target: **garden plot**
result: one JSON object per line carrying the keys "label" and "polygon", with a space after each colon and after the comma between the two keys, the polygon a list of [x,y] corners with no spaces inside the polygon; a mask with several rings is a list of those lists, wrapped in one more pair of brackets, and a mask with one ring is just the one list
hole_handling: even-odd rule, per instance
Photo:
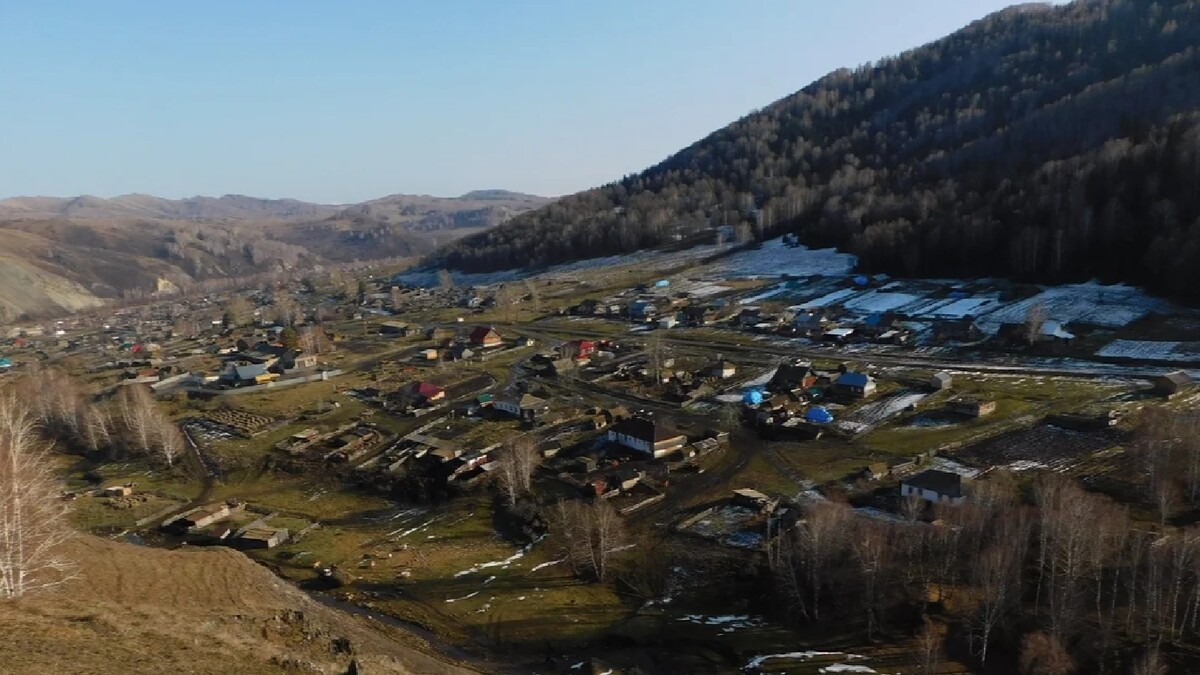
{"label": "garden plot", "polygon": [[1149,296],[1137,288],[1125,285],[1115,285],[1107,286],[1094,283],[1048,287],[1036,295],[1020,301],[1003,305],[978,317],[975,321],[984,332],[994,333],[1002,323],[1018,323],[1026,320],[1030,308],[1038,304],[1045,308],[1047,318],[1065,323],[1081,323],[1112,328],[1123,327],[1154,312],[1168,313],[1175,309],[1169,302]]}
{"label": "garden plot", "polygon": [[868,431],[888,419],[921,402],[928,394],[924,392],[904,390],[866,404],[853,411],[848,417],[837,420],[834,424],[837,428],[852,434],[860,434]]}
{"label": "garden plot", "polygon": [[1117,440],[1111,432],[1079,432],[1045,424],[1004,433],[963,448],[956,454],[960,459],[982,467],[998,466],[1018,470],[1041,469],[1062,472],[1070,470],[1078,465],[1088,456],[1116,445]]}
{"label": "garden plot", "polygon": [[702,518],[682,529],[680,531],[697,536],[722,542],[727,545],[739,548],[758,548],[763,542],[763,534],[758,531],[764,518],[759,511],[736,505],[725,505],[716,508]]}
{"label": "garden plot", "polygon": [[923,300],[923,296],[897,292],[868,291],[857,296],[852,299],[842,303],[845,309],[861,314],[883,313],[896,310],[903,307],[917,303]]}
{"label": "garden plot", "polygon": [[990,297],[967,297],[963,298],[940,300],[924,306],[913,312],[915,316],[934,319],[959,319],[969,316],[976,316],[997,309],[1003,304],[999,299]]}
{"label": "garden plot", "polygon": [[824,275],[847,275],[857,263],[856,256],[839,252],[835,249],[812,249],[802,246],[786,246],[780,237],[764,242],[759,248],[738,252],[714,263],[714,272],[729,277],[777,277],[784,274],[799,276]]}
{"label": "garden plot", "polygon": [[1156,341],[1130,340],[1118,339],[1106,345],[1096,352],[1096,355],[1102,357],[1141,360],[1188,362],[1200,361],[1200,342]]}
{"label": "garden plot", "polygon": [[226,425],[203,418],[192,418],[181,423],[182,429],[194,440],[205,446],[210,446],[215,443],[239,438],[240,434],[234,429]]}

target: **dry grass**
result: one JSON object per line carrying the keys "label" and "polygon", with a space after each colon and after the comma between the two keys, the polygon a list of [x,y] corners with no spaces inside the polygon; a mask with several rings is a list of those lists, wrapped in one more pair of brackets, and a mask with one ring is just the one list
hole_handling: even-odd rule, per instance
{"label": "dry grass", "polygon": [[356,654],[370,665],[369,672],[438,674],[472,672],[431,657],[415,636],[337,613],[318,604],[235,551],[219,549],[165,551],[82,536],[70,544],[70,554],[80,562],[80,576],[52,594],[0,605],[0,620],[8,635],[0,646],[0,660],[6,673],[163,673],[226,673],[345,672],[351,657],[332,652],[334,639],[347,638]]}

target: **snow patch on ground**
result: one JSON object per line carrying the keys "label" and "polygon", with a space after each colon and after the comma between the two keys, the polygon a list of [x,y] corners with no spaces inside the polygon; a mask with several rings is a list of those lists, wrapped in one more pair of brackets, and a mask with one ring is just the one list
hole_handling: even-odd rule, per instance
{"label": "snow patch on ground", "polygon": [[864,433],[889,418],[902,412],[910,406],[915,406],[929,394],[922,392],[903,391],[867,404],[854,411],[847,418],[836,421],[835,425],[839,428],[851,433]]}
{"label": "snow patch on ground", "polygon": [[1045,288],[1039,293],[1029,298],[1004,305],[977,318],[976,322],[984,332],[995,333],[1001,323],[1016,323],[1025,321],[1030,307],[1041,304],[1045,309],[1047,318],[1065,323],[1083,323],[1112,328],[1123,327],[1153,312],[1167,312],[1173,308],[1168,301],[1149,296],[1139,289],[1128,285],[1102,285],[1094,282]]}
{"label": "snow patch on ground", "polygon": [[533,544],[529,544],[515,552],[514,554],[505,559],[477,564],[465,570],[460,571],[454,574],[456,578],[481,571],[482,570],[496,567],[507,568],[515,562],[525,556],[531,548]]}
{"label": "snow patch on ground", "polygon": [[1096,352],[1097,356],[1104,357],[1143,360],[1174,361],[1183,362],[1200,361],[1200,342],[1154,341],[1132,340],[1118,339],[1106,345]]}
{"label": "snow patch on ground", "polygon": [[680,616],[677,620],[708,626],[721,626],[725,628],[735,630],[752,628],[765,625],[764,618],[748,615],[725,615],[713,616],[693,614]]}
{"label": "snow patch on ground", "polygon": [[541,563],[540,563],[532,568],[529,572],[536,572],[542,569],[565,562],[567,558],[563,558]]}
{"label": "snow patch on ground", "polygon": [[972,479],[976,478],[981,472],[979,469],[973,468],[949,458],[940,456],[936,456],[930,460],[926,468],[934,469],[950,473],[955,473],[965,478]]}
{"label": "snow patch on ground", "polygon": [[823,307],[837,303],[850,296],[855,294],[858,290],[851,288],[846,288],[835,291],[793,307],[792,309],[807,309]]}
{"label": "snow patch on ground", "polygon": [[798,276],[823,275],[845,275],[853,269],[857,262],[856,256],[839,252],[835,249],[812,249],[802,246],[791,247],[784,244],[781,237],[764,242],[760,247],[735,253],[715,263],[715,272],[733,277],[777,277],[783,274]]}
{"label": "snow patch on ground", "polygon": [[819,673],[877,673],[877,671],[869,667],[860,665],[844,664],[839,664],[841,663],[823,667],[819,669]]}
{"label": "snow patch on ground", "polygon": [[469,599],[478,595],[481,591],[475,591],[469,594],[456,598],[452,598],[444,600],[448,604],[460,601]]}
{"label": "snow patch on ground", "polygon": [[845,309],[867,314],[887,312],[920,301],[924,296],[900,293],[871,291],[860,295],[844,303]]}
{"label": "snow patch on ground", "polygon": [[862,659],[866,657],[855,654],[849,654],[837,651],[797,651],[786,653],[759,655],[751,658],[743,668],[747,670],[759,667],[769,660],[783,659],[809,661],[818,658],[845,658],[849,660]]}

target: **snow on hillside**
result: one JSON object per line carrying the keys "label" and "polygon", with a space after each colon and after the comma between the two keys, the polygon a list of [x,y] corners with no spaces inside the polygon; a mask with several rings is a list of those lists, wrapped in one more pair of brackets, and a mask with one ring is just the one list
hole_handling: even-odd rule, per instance
{"label": "snow on hillside", "polygon": [[826,275],[844,275],[849,273],[857,262],[856,256],[839,252],[835,249],[812,249],[801,246],[792,247],[784,244],[781,237],[764,242],[759,248],[738,252],[714,263],[712,272],[729,277],[776,277],[786,274],[797,276]]}

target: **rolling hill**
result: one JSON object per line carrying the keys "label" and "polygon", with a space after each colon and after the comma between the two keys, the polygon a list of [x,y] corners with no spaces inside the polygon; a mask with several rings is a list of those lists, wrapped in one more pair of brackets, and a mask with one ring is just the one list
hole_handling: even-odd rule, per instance
{"label": "rolling hill", "polygon": [[1194,1],[1080,0],[1067,5],[1021,5],[991,15],[937,41],[853,70],[839,70],[728,125],[641,173],[565,198],[492,229],[447,244],[427,263],[467,271],[488,271],[626,253],[689,237],[710,241],[713,227],[727,225],[756,240],[795,231],[804,242],[856,253],[863,268],[910,276],[1001,276],[1054,283],[1092,279],[1132,282],[1184,300],[1200,301],[1200,129],[1200,3]]}
{"label": "rolling hill", "polygon": [[551,201],[546,198],[498,190],[470,192],[458,198],[394,195],[356,205],[324,205],[291,200],[274,200],[232,195],[171,200],[143,195],[127,195],[110,199],[84,196],[73,198],[19,197],[0,201],[0,319],[97,307],[107,300],[190,286],[207,280],[304,269],[327,263],[420,256],[457,237],[484,230]]}
{"label": "rolling hill", "polygon": [[237,552],[221,548],[168,551],[80,535],[70,545],[70,554],[79,564],[78,576],[54,592],[0,604],[0,622],[8,629],[0,653],[5,673],[192,673],[201,674],[346,673],[352,659],[361,673],[461,675],[477,671],[433,655],[433,649],[416,636],[382,623],[363,620],[323,606]]}

